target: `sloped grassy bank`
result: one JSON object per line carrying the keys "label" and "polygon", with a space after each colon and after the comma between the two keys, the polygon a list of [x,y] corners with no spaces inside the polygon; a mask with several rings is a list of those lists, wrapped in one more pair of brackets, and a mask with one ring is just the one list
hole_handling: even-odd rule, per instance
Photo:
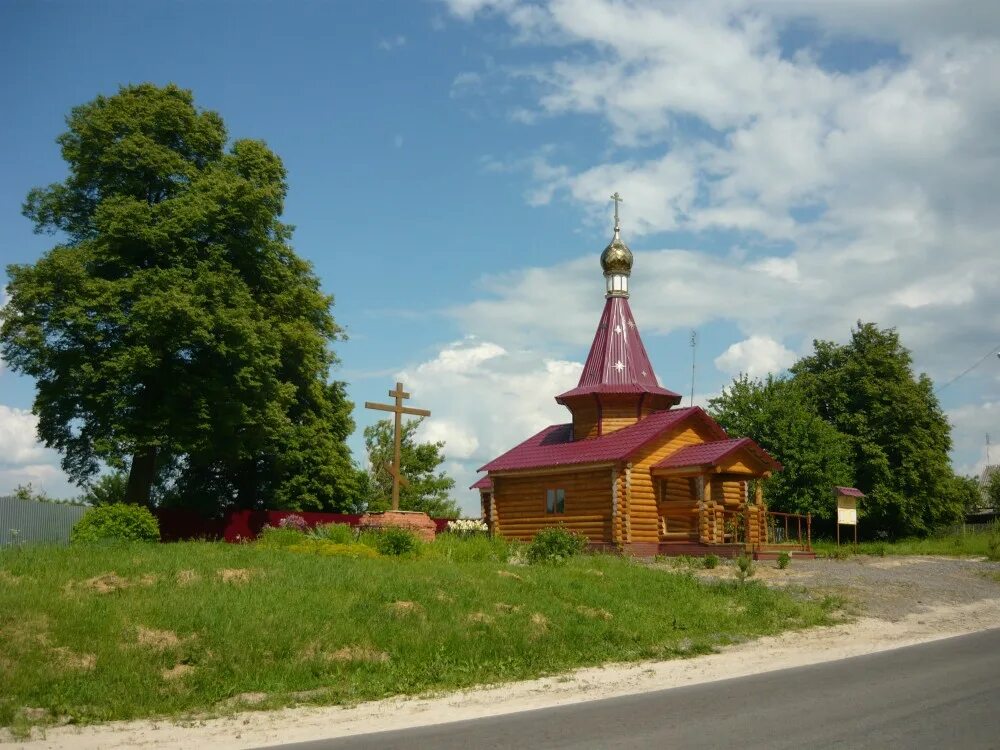
{"label": "sloped grassy bank", "polygon": [[826,622],[834,603],[810,600],[752,584],[704,585],[688,575],[669,573],[613,556],[580,556],[560,566],[506,564],[501,546],[485,540],[450,540],[429,544],[420,557],[357,558],[294,553],[280,548],[212,543],[19,549],[0,552],[0,725],[17,728],[57,721],[89,722],[286,705],[299,702],[335,704],[529,678],[604,662],[670,658],[706,652],[723,643]]}

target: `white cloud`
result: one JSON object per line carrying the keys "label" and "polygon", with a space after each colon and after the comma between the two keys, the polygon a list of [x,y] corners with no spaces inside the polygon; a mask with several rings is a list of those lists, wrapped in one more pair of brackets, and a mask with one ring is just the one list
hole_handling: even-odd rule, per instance
{"label": "white cloud", "polygon": [[432,414],[421,427],[420,439],[445,442],[444,452],[456,482],[455,495],[469,512],[478,513],[478,498],[465,489],[476,479],[478,467],[550,424],[568,421],[569,415],[565,408],[555,403],[554,396],[575,386],[582,370],[582,363],[546,358],[537,352],[524,349],[510,350],[488,341],[470,338],[444,346],[434,358],[406,369],[398,375],[419,406],[430,409]]}
{"label": "white cloud", "polygon": [[58,455],[53,451],[45,448],[36,440],[37,418],[30,411],[0,404],[0,494],[6,494],[19,485],[32,484],[36,490],[43,490],[54,496],[65,497],[76,495],[78,491],[69,484],[58,464]]}
{"label": "white cloud", "polygon": [[406,36],[399,34],[393,36],[380,39],[377,44],[378,49],[385,51],[390,51],[404,46],[407,42]]}
{"label": "white cloud", "polygon": [[731,345],[713,361],[719,370],[734,377],[742,372],[752,378],[759,378],[769,374],[776,374],[792,365],[796,359],[795,354],[770,337],[757,335]]}
{"label": "white cloud", "polygon": [[[622,192],[625,238],[639,245],[644,236],[666,231],[685,231],[687,247],[636,252],[632,303],[644,331],[665,332],[721,321],[734,323],[743,336],[718,359],[720,368],[780,369],[790,358],[781,341],[842,340],[858,318],[897,327],[920,369],[943,383],[995,344],[1000,320],[1000,216],[993,205],[1000,186],[1000,141],[995,136],[1000,100],[1000,3],[903,1],[682,0],[668,4],[654,0],[551,0],[536,3],[445,0],[455,15],[472,23],[483,14],[507,20],[516,45],[551,46],[558,53],[528,67],[500,59],[492,67],[515,71],[518,95],[509,108],[526,125],[549,116],[589,118],[608,128],[608,144],[588,145],[591,157],[580,159],[542,144],[518,164],[529,175],[528,202],[536,206],[560,199],[585,208],[589,226],[607,227],[609,192]],[[578,259],[550,268],[530,268],[482,280],[483,298],[453,312],[468,329],[504,346],[529,343],[541,350],[580,344],[592,333],[600,275],[596,268],[599,238]],[[835,42],[847,58],[857,41],[877,41],[886,52],[869,64],[839,69],[825,56]],[[946,393],[979,406],[996,390],[996,381],[980,373]],[[971,463],[971,422],[956,420],[957,463]],[[791,23],[807,31],[792,51],[783,35]]]}

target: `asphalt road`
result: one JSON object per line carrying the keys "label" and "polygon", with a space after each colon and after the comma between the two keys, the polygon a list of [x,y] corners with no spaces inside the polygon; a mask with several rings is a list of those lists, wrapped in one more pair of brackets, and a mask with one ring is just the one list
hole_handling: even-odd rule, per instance
{"label": "asphalt road", "polygon": [[669,748],[675,750],[710,748],[816,750],[826,748],[926,748],[931,749],[1000,748],[1000,628],[989,631],[866,656],[718,682],[469,721],[281,746],[282,750],[383,750],[425,748],[436,750],[559,748]]}

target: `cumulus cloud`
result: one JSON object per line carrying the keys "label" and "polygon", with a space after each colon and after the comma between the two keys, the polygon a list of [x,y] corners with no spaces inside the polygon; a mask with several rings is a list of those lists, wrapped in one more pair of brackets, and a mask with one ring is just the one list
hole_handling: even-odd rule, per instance
{"label": "cumulus cloud", "polygon": [[743,373],[752,378],[758,378],[770,374],[776,374],[792,365],[796,359],[795,354],[777,341],[767,336],[756,335],[731,345],[719,356],[713,362],[719,370],[732,376]]}
{"label": "cumulus cloud", "polygon": [[5,494],[19,485],[31,483],[36,489],[42,489],[61,496],[76,494],[70,488],[63,473],[59,467],[57,454],[38,443],[36,439],[37,419],[30,411],[0,404],[0,494]]}
{"label": "cumulus cloud", "polygon": [[[942,383],[996,342],[1000,313],[1000,215],[992,204],[1000,186],[996,112],[1000,110],[1000,6],[972,0],[893,2],[695,0],[664,3],[652,0],[549,0],[542,2],[445,0],[456,17],[472,23],[484,15],[507,20],[515,45],[550,46],[556,52],[529,66],[508,63],[520,84],[509,107],[526,126],[550,116],[594,119],[607,128],[608,143],[581,160],[542,144],[518,163],[530,180],[529,203],[566,201],[583,208],[591,226],[606,226],[608,192],[622,192],[625,233],[634,242],[665,232],[683,232],[684,242],[646,242],[664,249],[636,253],[632,306],[647,330],[666,332],[717,321],[732,321],[744,337],[719,356],[719,367],[781,368],[791,356],[779,341],[842,340],[858,318],[897,327],[920,368]],[[455,312],[457,317],[501,344],[511,341],[581,342],[593,317],[591,257],[552,268],[533,268],[483,281],[484,298]],[[980,404],[996,388],[994,380],[970,376],[947,395]],[[955,423],[958,463],[970,463],[971,440],[961,419]],[[540,315],[516,306],[526,296],[539,301]],[[859,42],[877,46],[877,53],[852,54]],[[774,341],[771,351],[752,341]]]}
{"label": "cumulus cloud", "polygon": [[444,345],[433,358],[410,367],[398,374],[417,404],[432,410],[432,417],[421,426],[420,440],[442,441],[451,472],[456,479],[456,496],[470,512],[478,512],[478,500],[465,489],[476,479],[478,467],[550,424],[568,421],[568,411],[554,402],[554,396],[575,386],[582,370],[582,363],[548,358],[536,351],[525,349],[510,349],[488,341],[471,337]]}

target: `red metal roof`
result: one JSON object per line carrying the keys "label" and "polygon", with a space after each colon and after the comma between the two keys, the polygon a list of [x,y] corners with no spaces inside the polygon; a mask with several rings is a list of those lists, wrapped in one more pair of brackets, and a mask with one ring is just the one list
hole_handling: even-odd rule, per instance
{"label": "red metal roof", "polygon": [[484,476],[470,486],[469,490],[470,489],[488,490],[492,489],[492,481],[489,476]]}
{"label": "red metal roof", "polygon": [[696,418],[722,438],[726,437],[725,431],[706,413],[698,406],[654,412],[633,425],[609,434],[574,442],[572,424],[552,425],[480,468],[480,471],[509,471],[593,463],[606,463],[623,460],[653,439],[689,419]]}
{"label": "red metal roof", "polygon": [[743,449],[748,449],[774,470],[779,470],[783,467],[751,438],[733,438],[684,447],[653,466],[653,469],[665,469],[695,466],[711,466],[719,463],[734,452]]}
{"label": "red metal roof", "polygon": [[859,497],[866,497],[861,491],[856,488],[844,487],[840,487],[838,486],[834,488],[837,493],[844,496]]}
{"label": "red metal roof", "polygon": [[607,299],[584,369],[577,387],[555,398],[560,404],[567,398],[595,393],[651,393],[672,397],[678,404],[682,396],[659,385],[635,323],[627,298],[613,295]]}

